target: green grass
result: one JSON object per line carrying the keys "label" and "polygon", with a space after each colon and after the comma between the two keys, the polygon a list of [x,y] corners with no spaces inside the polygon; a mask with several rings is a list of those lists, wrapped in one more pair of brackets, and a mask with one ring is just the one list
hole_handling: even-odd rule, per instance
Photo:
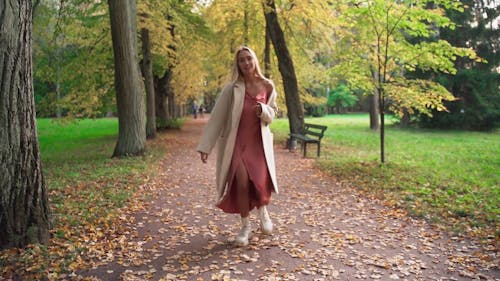
{"label": "green grass", "polygon": [[[130,197],[147,172],[150,164],[159,157],[161,150],[151,148],[143,157],[138,157],[114,159],[111,158],[117,139],[118,129],[118,121],[115,117],[107,119],[86,119],[73,122],[55,122],[49,119],[38,119],[37,123],[43,171],[50,194],[51,208],[55,218],[55,224],[78,224],[83,218],[91,221],[103,216],[117,208],[121,207]],[[67,199],[69,193],[72,200]]]}
{"label": "green grass", "polygon": [[[317,166],[344,182],[347,181],[365,191],[375,194],[383,194],[384,199],[396,206],[404,208],[414,215],[424,217],[455,232],[465,232],[482,238],[494,236],[499,237],[500,176],[500,134],[496,133],[410,129],[400,129],[387,123],[385,138],[385,164],[380,166],[380,136],[378,131],[369,130],[369,117],[365,113],[364,114],[334,115],[318,118],[309,118],[305,121],[328,126],[322,145],[322,156],[317,162]],[[278,140],[285,141],[288,130],[288,121],[284,119],[277,119],[272,126]],[[312,157],[314,149],[310,149]]]}
{"label": "green grass", "polygon": [[23,249],[7,250],[0,252],[0,275],[7,276],[13,272],[22,272],[26,280],[34,280],[57,279],[58,274],[72,271],[82,263],[88,250],[82,241],[94,241],[93,247],[105,248],[108,243],[108,239],[102,239],[103,234],[121,226],[116,223],[121,206],[130,205],[139,206],[142,195],[135,193],[146,179],[154,177],[155,168],[165,151],[160,142],[148,142],[148,150],[143,156],[117,159],[111,158],[117,140],[118,130],[118,120],[114,118],[92,120],[88,119],[71,122],[55,122],[49,119],[38,119],[37,124],[43,173],[48,191],[51,227],[51,242],[47,245],[31,245]]}

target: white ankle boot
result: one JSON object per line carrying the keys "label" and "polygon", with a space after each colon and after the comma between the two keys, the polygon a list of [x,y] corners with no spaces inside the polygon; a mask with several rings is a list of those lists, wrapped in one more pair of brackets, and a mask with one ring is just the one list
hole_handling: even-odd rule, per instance
{"label": "white ankle boot", "polygon": [[251,232],[251,228],[249,218],[249,216],[245,217],[246,218],[241,217],[241,219],[242,227],[235,240],[235,244],[238,246],[247,246],[249,243],[249,239]]}
{"label": "white ankle boot", "polygon": [[259,213],[260,220],[261,224],[261,229],[263,234],[269,235],[272,233],[273,229],[273,225],[268,213],[266,206],[263,206],[258,209]]}

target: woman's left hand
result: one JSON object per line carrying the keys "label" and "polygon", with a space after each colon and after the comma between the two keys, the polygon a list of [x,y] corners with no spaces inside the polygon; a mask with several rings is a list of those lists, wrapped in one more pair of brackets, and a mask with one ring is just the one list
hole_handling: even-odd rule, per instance
{"label": "woman's left hand", "polygon": [[255,107],[255,110],[258,117],[259,115],[259,118],[262,114],[262,107],[260,103],[257,103]]}

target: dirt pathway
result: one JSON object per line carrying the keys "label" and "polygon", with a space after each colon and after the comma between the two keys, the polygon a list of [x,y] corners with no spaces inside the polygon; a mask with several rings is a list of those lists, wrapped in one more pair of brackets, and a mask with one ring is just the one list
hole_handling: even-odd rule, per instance
{"label": "dirt pathway", "polygon": [[214,155],[210,155],[208,164],[202,164],[195,148],[205,120],[190,120],[182,130],[160,135],[159,140],[169,146],[169,152],[162,163],[159,176],[142,188],[150,194],[144,207],[133,215],[122,215],[129,231],[122,234],[121,246],[112,253],[101,253],[93,268],[78,272],[78,279],[93,280],[455,280],[500,280],[500,273],[495,253],[479,252],[480,247],[474,243],[449,236],[431,228],[423,221],[410,218],[400,211],[383,206],[380,202],[360,194],[354,189],[338,185],[335,180],[312,168],[312,159],[303,159],[296,153],[291,153],[278,144],[275,148],[280,195],[273,194],[269,209],[276,229],[272,236],[264,236],[259,232],[256,211],[252,212],[251,216],[255,231],[248,247],[235,248],[230,241],[238,231],[239,221],[238,216],[225,214],[213,206],[215,164]]}

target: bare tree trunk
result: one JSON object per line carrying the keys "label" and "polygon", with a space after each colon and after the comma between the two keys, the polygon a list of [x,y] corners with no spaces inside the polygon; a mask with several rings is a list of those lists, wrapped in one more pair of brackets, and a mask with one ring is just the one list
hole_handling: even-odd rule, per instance
{"label": "bare tree trunk", "polygon": [[141,31],[142,47],[143,53],[142,70],[146,92],[146,135],[147,139],[152,139],[156,137],[156,125],[155,102],[155,93],[153,77],[150,46],[149,33],[148,29],[143,28]]}
{"label": "bare tree trunk", "polygon": [[[162,77],[154,76],[155,90],[156,115],[158,122],[158,128],[165,128],[169,120],[170,119],[174,118],[179,114],[176,109],[175,100],[175,94],[171,85],[172,78],[176,60],[176,48],[174,44],[170,44],[166,47],[172,52],[169,52],[168,60],[168,64]],[[175,25],[171,24],[168,28],[172,41],[175,41]],[[172,22],[172,16],[167,14],[167,20]]]}
{"label": "bare tree trunk", "polygon": [[[370,97],[369,96],[370,124],[370,129],[374,130],[378,130],[380,128],[379,115],[380,114],[379,109],[379,94],[377,90],[376,89]],[[371,74],[373,77],[374,81],[378,81],[379,77],[379,74],[377,70],[371,69]]]}
{"label": "bare tree trunk", "polygon": [[249,41],[249,33],[248,14],[248,8],[249,10],[248,4],[248,0],[244,0],[244,20],[243,25],[244,33],[244,37],[243,39],[244,45],[247,45]]}
{"label": "bare tree trunk", "polygon": [[[175,118],[179,117],[176,108],[176,103],[175,94],[171,83],[174,69],[177,61],[176,52],[177,54],[177,49],[175,45],[176,35],[176,26],[173,24],[171,24],[168,29],[172,40],[172,43],[167,46],[171,51],[169,54],[169,59],[168,66],[169,76],[166,82],[166,94],[168,101],[168,109],[170,118]],[[169,21],[173,21],[173,18],[170,14],[166,16]]]}
{"label": "bare tree trunk", "polygon": [[174,119],[179,117],[176,109],[176,105],[175,94],[170,84],[170,82],[167,88],[168,106],[169,114],[171,118],[175,118]]}
{"label": "bare tree trunk", "polygon": [[380,141],[381,163],[385,163],[385,111],[384,94],[383,90],[380,86],[378,89],[379,101],[379,108],[381,125],[380,128]]}
{"label": "bare tree trunk", "polygon": [[411,118],[410,114],[406,108],[404,109],[403,110],[403,116],[401,117],[399,127],[401,128],[405,128],[409,126],[410,124]]}
{"label": "bare tree trunk", "polygon": [[164,128],[165,125],[170,117],[168,107],[167,101],[168,89],[167,89],[171,79],[172,73],[168,68],[162,77],[154,77],[155,87],[155,107],[156,117],[159,122],[159,128]]}
{"label": "bare tree trunk", "polygon": [[380,128],[379,115],[379,109],[378,92],[375,91],[369,98],[370,104],[370,129],[374,130],[378,130]]}
{"label": "bare tree trunk", "polygon": [[21,247],[31,243],[47,243],[49,238],[49,213],[47,193],[42,171],[36,125],[36,119],[34,105],[31,46],[32,34],[32,1],[20,0],[0,1],[0,26],[2,26],[0,34],[0,167],[0,249],[10,247]]}
{"label": "bare tree trunk", "polygon": [[284,85],[285,95],[285,99],[287,107],[290,130],[291,133],[297,133],[301,132],[304,126],[304,116],[303,109],[298,91],[298,85],[293,63],[292,59],[288,50],[283,32],[279,24],[274,0],[267,0],[264,9],[267,28],[268,28],[275,52],[278,58],[278,64],[280,73],[281,73]]}
{"label": "bare tree trunk", "polygon": [[270,69],[271,65],[270,60],[270,48],[271,42],[268,25],[266,23],[265,34],[265,39],[264,58],[264,74],[266,78],[270,78]]}
{"label": "bare tree trunk", "polygon": [[110,20],[114,54],[115,68],[115,84],[118,116],[119,122],[119,134],[113,157],[140,155],[144,153],[146,144],[145,115],[144,102],[142,88],[140,82],[136,37],[136,7],[135,0],[109,0]]}

